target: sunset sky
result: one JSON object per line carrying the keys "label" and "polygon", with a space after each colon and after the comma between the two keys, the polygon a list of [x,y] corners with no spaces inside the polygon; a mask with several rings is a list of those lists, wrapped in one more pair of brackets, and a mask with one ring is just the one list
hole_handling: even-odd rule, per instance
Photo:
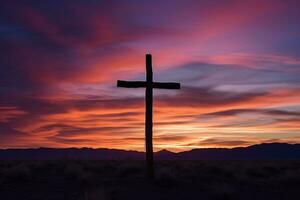
{"label": "sunset sky", "polygon": [[84,147],[144,150],[144,89],[116,88],[116,79],[133,80],[145,80],[145,53],[152,53],[153,59],[154,81],[175,81],[181,83],[182,89],[177,91],[154,90],[154,150],[167,149],[174,151],[182,151],[196,148],[245,146],[265,142],[279,142],[300,143],[300,1],[294,0],[231,0],[210,1],[192,0],[96,0],[61,0],[25,1],[3,0],[0,9],[0,148],[63,147]]}

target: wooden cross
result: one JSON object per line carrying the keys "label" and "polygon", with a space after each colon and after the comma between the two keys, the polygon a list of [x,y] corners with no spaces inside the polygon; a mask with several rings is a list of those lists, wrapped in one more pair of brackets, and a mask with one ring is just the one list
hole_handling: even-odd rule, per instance
{"label": "wooden cross", "polygon": [[146,99],[145,104],[146,102],[145,123],[145,138],[146,154],[147,170],[147,174],[150,179],[154,176],[153,159],[153,141],[152,143],[153,135],[153,88],[164,89],[180,89],[180,83],[164,82],[166,83],[157,82],[153,82],[152,62],[152,58],[151,54],[146,54],[146,81],[128,81],[118,80],[117,83],[117,87],[134,88],[139,88],[141,87],[146,88]]}

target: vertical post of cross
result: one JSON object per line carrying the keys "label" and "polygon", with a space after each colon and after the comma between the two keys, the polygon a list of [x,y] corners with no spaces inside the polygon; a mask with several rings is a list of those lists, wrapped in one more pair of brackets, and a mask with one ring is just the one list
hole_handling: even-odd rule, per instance
{"label": "vertical post of cross", "polygon": [[146,154],[147,170],[147,174],[150,179],[154,176],[153,157],[153,146],[152,142],[153,136],[153,85],[152,87],[153,79],[152,62],[152,58],[151,54],[146,54],[146,102],[145,123],[145,140]]}
{"label": "vertical post of cross", "polygon": [[130,88],[146,88],[145,94],[146,98],[145,102],[146,106],[145,119],[145,137],[146,159],[146,164],[147,176],[148,178],[152,178],[154,177],[153,154],[153,118],[153,88],[160,89],[180,89],[180,83],[170,82],[153,82],[152,59],[152,58],[151,54],[146,54],[146,81],[130,81],[118,80],[117,82],[117,86],[119,87]]}

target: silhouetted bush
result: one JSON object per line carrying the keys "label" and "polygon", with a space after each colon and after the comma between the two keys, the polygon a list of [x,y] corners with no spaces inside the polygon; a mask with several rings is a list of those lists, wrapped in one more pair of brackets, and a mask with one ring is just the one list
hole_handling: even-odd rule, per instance
{"label": "silhouetted bush", "polygon": [[156,185],[164,187],[173,187],[177,185],[179,183],[175,173],[174,170],[166,167],[161,167],[163,168],[159,168],[156,173],[155,182]]}
{"label": "silhouetted bush", "polygon": [[82,200],[108,200],[110,199],[107,193],[102,189],[98,187],[96,188],[90,188],[84,191],[83,197],[79,199]]}
{"label": "silhouetted bush", "polygon": [[[142,161],[93,161],[71,160],[60,160],[58,161],[0,161],[0,199],[49,199],[53,200],[72,199],[80,200],[135,199],[151,200],[154,199],[170,199],[174,200],[185,199],[215,199],[219,200],[236,199],[250,200],[251,199],[296,199],[300,194],[299,188],[300,182],[300,161],[155,161],[155,178],[151,180],[145,178],[145,163]],[[44,196],[50,198],[40,198]]]}
{"label": "silhouetted bush", "polygon": [[65,167],[65,171],[64,171],[66,178],[70,180],[71,181],[75,181],[81,184],[87,184],[85,185],[91,184],[94,180],[93,174],[89,171],[84,170],[84,169],[81,163],[75,162],[69,162]]}
{"label": "silhouetted bush", "polygon": [[144,169],[143,171],[144,166],[137,162],[131,161],[133,162],[127,162],[121,165],[118,165],[118,168],[116,170],[116,174],[115,172],[116,177],[123,178],[127,178],[140,177],[144,176]]}
{"label": "silhouetted bush", "polygon": [[6,169],[2,172],[4,177],[4,180],[7,181],[22,181],[30,179],[31,175],[32,175],[31,171],[26,164],[22,163],[20,163],[15,166],[12,166]]}

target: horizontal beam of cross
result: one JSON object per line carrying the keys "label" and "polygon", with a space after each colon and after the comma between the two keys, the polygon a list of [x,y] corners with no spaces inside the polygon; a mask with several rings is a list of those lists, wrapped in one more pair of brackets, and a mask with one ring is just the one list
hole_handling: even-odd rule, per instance
{"label": "horizontal beam of cross", "polygon": [[[131,88],[146,88],[148,84],[144,81],[128,81],[119,80],[117,81],[117,85],[118,87]],[[160,82],[152,82],[151,85],[152,88],[163,89],[180,89],[180,83],[166,82],[162,83]]]}

